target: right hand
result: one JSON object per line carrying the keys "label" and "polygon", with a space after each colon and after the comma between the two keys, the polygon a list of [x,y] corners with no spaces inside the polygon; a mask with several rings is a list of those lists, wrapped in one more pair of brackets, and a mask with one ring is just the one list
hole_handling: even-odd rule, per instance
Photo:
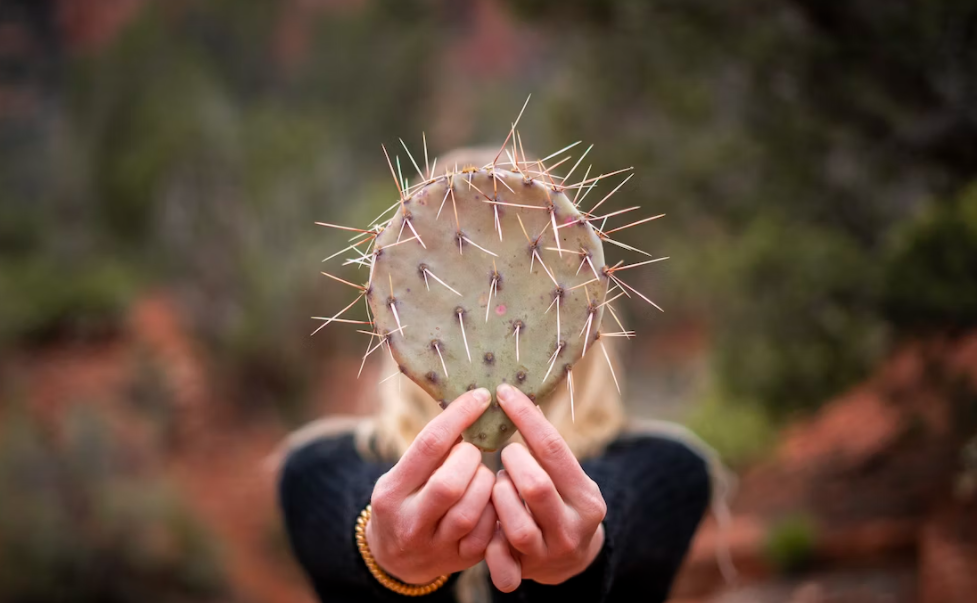
{"label": "right hand", "polygon": [[472,444],[458,441],[463,430],[472,424],[488,407],[491,397],[487,389],[481,388],[461,395],[422,430],[395,466],[377,481],[372,496],[372,514],[366,529],[367,542],[376,561],[384,571],[407,584],[425,584],[442,575],[465,570],[481,561],[496,529],[497,519],[491,500],[495,474],[482,464],[480,451]]}

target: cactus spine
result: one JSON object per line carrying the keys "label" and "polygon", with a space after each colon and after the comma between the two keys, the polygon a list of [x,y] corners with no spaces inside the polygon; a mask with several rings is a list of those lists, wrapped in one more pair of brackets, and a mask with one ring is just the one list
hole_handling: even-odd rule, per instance
{"label": "cactus spine", "polygon": [[[577,208],[598,181],[626,170],[590,178],[569,185],[568,178],[583,159],[583,155],[563,179],[551,171],[570,157],[547,167],[546,160],[530,160],[522,154],[514,125],[495,160],[482,166],[454,167],[438,174],[428,164],[425,144],[425,172],[410,158],[422,181],[411,187],[386,156],[400,195],[390,217],[366,230],[323,223],[318,224],[358,232],[350,249],[358,254],[351,261],[369,267],[369,280],[362,286],[323,273],[360,291],[354,302],[332,317],[313,317],[325,322],[315,331],[332,322],[364,322],[374,327],[371,343],[364,358],[382,348],[392,356],[401,373],[415,382],[443,407],[467,390],[482,386],[492,391],[503,381],[517,387],[534,400],[544,396],[565,379],[573,397],[572,367],[602,335],[600,331],[605,306],[619,296],[636,294],[653,305],[650,300],[622,281],[615,272],[665,258],[635,264],[606,266],[603,241],[643,253],[610,238],[609,233],[659,217],[655,216],[611,230],[601,230],[612,215],[597,216],[596,211],[624,182],[585,213]],[[516,430],[495,400],[484,414],[463,436],[484,451],[498,449]],[[356,321],[338,318],[365,296],[372,320]],[[633,336],[623,328],[603,336]],[[369,250],[359,250],[370,241]]]}

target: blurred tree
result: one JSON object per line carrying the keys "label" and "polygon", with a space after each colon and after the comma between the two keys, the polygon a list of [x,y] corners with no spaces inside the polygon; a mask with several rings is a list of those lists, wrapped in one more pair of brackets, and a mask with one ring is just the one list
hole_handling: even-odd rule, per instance
{"label": "blurred tree", "polygon": [[[77,56],[51,55],[64,75],[50,95],[55,116],[0,124],[32,130],[48,143],[34,148],[0,144],[4,156],[23,151],[25,164],[45,164],[44,176],[26,186],[4,187],[0,217],[15,216],[13,221],[0,220],[0,334],[10,343],[49,334],[79,334],[79,326],[116,321],[133,293],[153,284],[180,291],[194,328],[210,345],[219,363],[253,408],[286,409],[301,396],[326,352],[346,348],[345,334],[308,341],[315,324],[310,318],[336,306],[344,292],[322,285],[315,272],[320,258],[346,245],[344,236],[312,225],[313,220],[371,220],[394,195],[376,196],[373,183],[389,178],[378,145],[399,133],[413,133],[426,99],[416,92],[431,75],[424,68],[435,47],[436,16],[426,4],[371,3],[355,11],[333,8],[297,22],[283,17],[290,5],[262,0],[243,6],[236,2],[150,3],[105,49]],[[279,40],[301,36],[312,42],[296,60],[280,57]],[[0,186],[28,173],[18,168],[0,171]]]}
{"label": "blurred tree", "polygon": [[718,339],[714,355],[718,386],[732,398],[753,400],[781,414],[818,403],[860,377],[884,349],[886,324],[880,308],[882,275],[890,233],[936,191],[954,191],[971,178],[977,159],[977,6],[967,2],[751,0],[735,3],[618,0],[509,2],[513,10],[549,32],[559,50],[548,62],[556,83],[544,92],[552,128],[595,141],[611,164],[637,166],[636,186],[614,206],[645,199],[669,216],[658,228],[653,250],[677,259],[636,284],[662,291],[658,299],[669,312],[665,316],[637,315],[639,323],[707,319]]}
{"label": "blurred tree", "polygon": [[[77,331],[79,326],[111,322],[134,292],[159,283],[182,292],[195,327],[257,408],[298,400],[325,353],[350,349],[349,331],[338,330],[308,342],[312,316],[342,305],[344,291],[315,281],[317,260],[346,244],[338,233],[312,228],[312,220],[368,222],[393,200],[379,146],[435,126],[462,140],[497,131],[529,91],[534,95],[524,132],[538,149],[558,148],[579,137],[596,144],[594,173],[634,164],[638,175],[609,204],[612,211],[634,201],[668,214],[667,220],[620,233],[622,240],[674,259],[634,273],[634,286],[649,292],[668,312],[634,311],[639,330],[690,321],[707,322],[716,335],[716,380],[732,394],[781,410],[810,406],[851,382],[878,356],[886,323],[877,301],[893,228],[912,217],[925,199],[952,199],[976,168],[977,5],[951,0],[820,2],[804,0],[750,0],[734,3],[663,0],[539,0],[500,2],[530,23],[505,32],[531,41],[506,69],[481,71],[508,38],[493,38],[500,21],[477,24],[485,6],[438,2],[368,2],[346,5],[219,0],[148,4],[109,46],[81,55],[67,54],[59,41],[52,2],[4,2],[0,19],[26,24],[35,54],[0,57],[28,99],[29,111],[0,117],[0,336],[7,342]],[[475,26],[487,28],[486,43],[452,61]],[[790,346],[780,346],[785,325],[791,333]]]}

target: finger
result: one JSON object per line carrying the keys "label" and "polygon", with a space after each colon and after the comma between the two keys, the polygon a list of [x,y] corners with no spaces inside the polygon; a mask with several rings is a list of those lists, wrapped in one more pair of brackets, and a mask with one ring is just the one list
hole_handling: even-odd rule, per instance
{"label": "finger", "polygon": [[583,470],[560,434],[531,401],[518,389],[503,383],[498,388],[497,392],[500,405],[506,414],[514,423],[540,465],[551,478],[558,491],[566,501],[570,503],[576,491],[593,486],[592,482]]}
{"label": "finger", "polygon": [[474,475],[461,498],[449,509],[439,521],[435,535],[436,539],[447,542],[456,542],[475,528],[490,500],[495,480],[493,472],[483,465],[478,464]]}
{"label": "finger", "polygon": [[[431,533],[449,509],[462,499],[481,464],[481,453],[470,443],[462,442],[455,445],[445,461],[432,475],[413,500],[414,509],[421,526],[430,526]],[[475,515],[476,522],[479,515]]]}
{"label": "finger", "polygon": [[507,473],[503,470],[499,472],[493,490],[492,501],[507,540],[518,552],[531,556],[541,556],[545,551],[544,541],[540,529],[525,506]]}
{"label": "finger", "polygon": [[503,592],[511,592],[518,588],[521,582],[521,567],[519,561],[513,553],[502,530],[497,529],[485,552],[485,559],[492,581],[496,588]]}
{"label": "finger", "polygon": [[413,492],[425,484],[466,428],[472,424],[488,407],[491,397],[490,393],[483,387],[458,396],[448,407],[425,426],[407,449],[401,459],[388,474],[391,487],[400,494]]}
{"label": "finger", "polygon": [[542,530],[544,541],[548,542],[549,538],[557,533],[567,525],[567,507],[557,491],[550,477],[525,447],[517,442],[505,447],[500,455],[507,474],[517,490],[519,497],[524,500],[536,522]]}
{"label": "finger", "polygon": [[486,504],[478,523],[472,531],[460,540],[458,545],[459,557],[467,562],[477,562],[484,558],[487,547],[494,535],[498,524],[497,516],[493,504]]}

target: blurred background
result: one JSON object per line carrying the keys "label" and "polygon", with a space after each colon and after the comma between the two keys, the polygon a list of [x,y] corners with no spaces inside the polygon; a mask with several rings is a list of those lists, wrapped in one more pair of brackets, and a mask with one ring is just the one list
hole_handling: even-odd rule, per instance
{"label": "blurred background", "polygon": [[545,154],[578,140],[593,145],[594,174],[634,165],[636,176],[610,202],[668,216],[620,235],[669,261],[634,271],[632,283],[666,309],[662,314],[636,301],[622,308],[639,337],[626,347],[627,400],[633,414],[684,422],[716,448],[739,477],[728,541],[740,579],[725,584],[714,557],[720,534],[711,517],[703,524],[672,594],[682,602],[970,602],[977,587],[977,226],[977,2],[945,0],[740,0],[476,0],[472,2],[348,0],[0,0],[0,602],[312,602],[312,596],[288,549],[276,510],[269,456],[286,433],[319,416],[372,410],[377,376],[371,365],[355,380],[363,341],[348,325],[332,325],[310,338],[317,317],[346,305],[346,291],[320,276],[321,259],[346,245],[343,233],[315,227],[314,220],[364,225],[396,199],[380,146],[420,148],[422,131],[434,156],[465,144],[499,144],[527,95],[533,95],[519,128],[532,152]]}

